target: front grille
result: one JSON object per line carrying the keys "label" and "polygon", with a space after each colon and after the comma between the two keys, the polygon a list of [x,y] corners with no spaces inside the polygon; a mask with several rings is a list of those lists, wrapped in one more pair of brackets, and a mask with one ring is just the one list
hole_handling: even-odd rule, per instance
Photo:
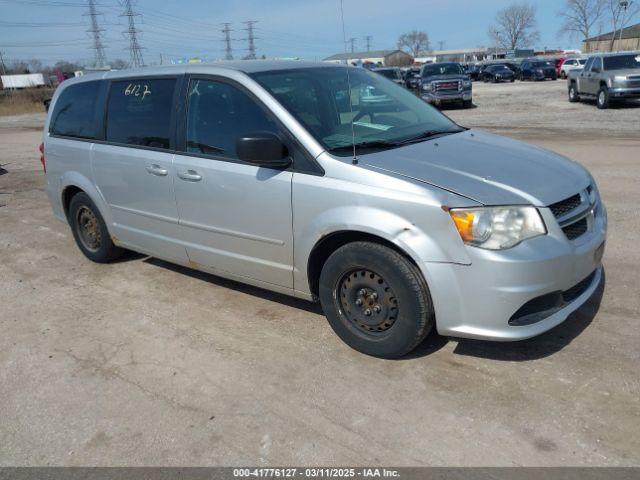
{"label": "front grille", "polygon": [[534,324],[547,318],[574,301],[584,293],[592,284],[597,272],[594,270],[591,274],[568,290],[552,292],[533,299],[523,305],[510,319],[508,323],[512,326],[524,326]]}
{"label": "front grille", "polygon": [[569,240],[574,240],[586,233],[588,230],[588,223],[586,218],[581,219],[583,220],[579,220],[579,221],[562,228],[563,231]]}
{"label": "front grille", "polygon": [[458,91],[459,89],[459,82],[457,81],[450,81],[446,82],[437,82],[436,85],[436,91]]}
{"label": "front grille", "polygon": [[575,209],[581,205],[581,197],[580,193],[566,199],[551,205],[550,207],[549,207],[556,218],[565,214]]}

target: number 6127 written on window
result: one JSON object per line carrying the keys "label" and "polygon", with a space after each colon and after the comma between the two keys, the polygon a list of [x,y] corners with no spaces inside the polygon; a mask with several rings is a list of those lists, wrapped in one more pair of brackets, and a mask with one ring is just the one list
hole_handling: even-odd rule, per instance
{"label": "number 6127 written on window", "polygon": [[152,93],[147,84],[129,84],[125,90],[124,93],[125,96],[133,96],[138,97],[143,102],[145,98]]}

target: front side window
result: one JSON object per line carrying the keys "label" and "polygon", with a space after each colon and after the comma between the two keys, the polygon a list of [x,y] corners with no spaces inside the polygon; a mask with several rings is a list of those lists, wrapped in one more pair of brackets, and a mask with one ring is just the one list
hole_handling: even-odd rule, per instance
{"label": "front side window", "polygon": [[92,81],[72,85],[64,89],[56,103],[51,119],[50,126],[50,133],[54,135],[86,139],[95,139],[97,134],[97,129],[95,119],[98,106],[101,81]]}
{"label": "front side window", "polygon": [[195,79],[190,82],[188,93],[188,103],[186,137],[186,152],[218,156],[231,159],[237,159],[236,146],[237,140],[243,136],[255,133],[271,133],[278,134],[279,130],[275,123],[256,102],[246,93],[229,83],[211,80]]}
{"label": "front side window", "polygon": [[371,147],[377,148],[396,147],[396,144],[427,133],[455,133],[463,130],[438,111],[404,88],[364,69],[339,67],[319,67],[284,71],[272,71],[255,73],[251,76],[270,93],[328,150],[338,155],[349,155],[348,148],[354,141],[361,151]]}
{"label": "front side window", "polygon": [[627,55],[623,55],[606,57],[604,59],[604,66],[605,70],[640,69],[640,55],[632,54]]}
{"label": "front side window", "polygon": [[592,66],[593,66],[594,60],[594,58],[592,57],[587,60],[584,70],[586,72],[590,71]]}
{"label": "front side window", "polygon": [[176,79],[131,79],[124,81],[114,81],[111,85],[108,104],[106,140],[115,143],[165,149],[171,149],[171,120],[174,109],[173,99]]}

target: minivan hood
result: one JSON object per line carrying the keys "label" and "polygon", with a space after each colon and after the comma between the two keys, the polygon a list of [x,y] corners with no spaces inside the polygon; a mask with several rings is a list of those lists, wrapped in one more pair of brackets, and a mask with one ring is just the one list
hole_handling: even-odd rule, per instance
{"label": "minivan hood", "polygon": [[571,196],[586,188],[592,180],[587,171],[577,163],[555,153],[524,143],[484,132],[467,130],[462,132],[395,149],[368,154],[360,159],[361,166],[384,171],[433,185],[486,205],[504,205],[531,204],[537,206],[547,206]]}

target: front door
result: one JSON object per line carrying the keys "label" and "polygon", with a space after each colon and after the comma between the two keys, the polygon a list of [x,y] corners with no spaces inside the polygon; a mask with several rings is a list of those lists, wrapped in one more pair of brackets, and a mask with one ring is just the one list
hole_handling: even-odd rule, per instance
{"label": "front door", "polygon": [[244,135],[259,132],[281,133],[269,114],[241,87],[221,79],[193,78],[187,85],[187,116],[184,134],[184,153],[177,153],[174,162],[176,171],[175,190],[182,236],[190,261],[217,271],[289,288],[293,288],[293,245],[291,191],[292,171],[259,167],[238,160],[235,146],[237,139]]}
{"label": "front door", "polygon": [[105,143],[95,143],[92,158],[92,165],[96,184],[111,209],[114,222],[112,232],[122,244],[136,250],[183,263],[187,261],[186,251],[178,238],[178,215],[173,189],[174,182],[172,123],[175,101],[176,78],[155,78],[111,82],[109,94]]}

